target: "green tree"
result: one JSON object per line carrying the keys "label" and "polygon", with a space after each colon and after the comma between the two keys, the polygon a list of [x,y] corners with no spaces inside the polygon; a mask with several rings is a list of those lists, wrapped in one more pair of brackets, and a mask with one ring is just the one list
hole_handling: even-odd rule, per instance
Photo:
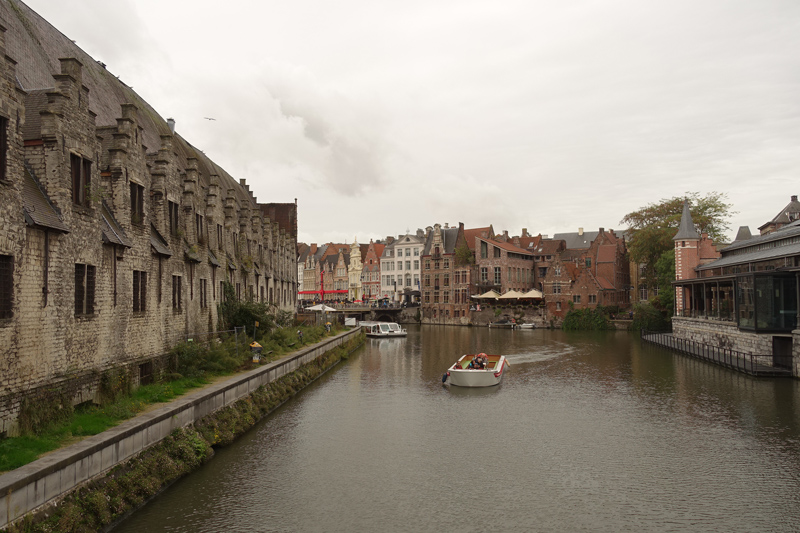
{"label": "green tree", "polygon": [[460,266],[463,265],[471,265],[475,263],[475,259],[473,253],[469,248],[466,242],[462,242],[455,250],[456,264]]}
{"label": "green tree", "polygon": [[627,227],[629,238],[628,246],[629,256],[633,262],[644,265],[644,279],[648,287],[654,287],[658,281],[656,265],[665,252],[672,251],[674,246],[673,239],[680,224],[684,199],[689,201],[691,217],[699,233],[706,233],[717,242],[724,240],[725,233],[730,230],[729,219],[735,212],[731,211],[732,205],[727,202],[726,193],[711,192],[703,196],[696,192],[688,192],[683,196],[675,197],[651,204],[627,214],[621,221],[622,225]]}

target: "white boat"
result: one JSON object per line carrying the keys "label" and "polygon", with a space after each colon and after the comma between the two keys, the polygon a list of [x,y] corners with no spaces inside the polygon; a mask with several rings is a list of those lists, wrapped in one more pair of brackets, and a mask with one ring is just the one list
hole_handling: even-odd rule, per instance
{"label": "white boat", "polygon": [[517,328],[522,329],[533,329],[535,328],[535,324],[531,323],[525,323],[517,325]]}
{"label": "white boat", "polygon": [[469,368],[470,363],[475,356],[474,354],[465,354],[453,365],[451,366],[443,377],[443,382],[449,381],[451,385],[463,387],[485,387],[497,385],[502,381],[503,375],[506,369],[509,365],[503,355],[486,355],[488,362],[484,369]]}
{"label": "white boat", "polygon": [[400,327],[397,323],[385,322],[361,322],[360,324],[364,330],[367,337],[405,337],[407,333],[406,329]]}

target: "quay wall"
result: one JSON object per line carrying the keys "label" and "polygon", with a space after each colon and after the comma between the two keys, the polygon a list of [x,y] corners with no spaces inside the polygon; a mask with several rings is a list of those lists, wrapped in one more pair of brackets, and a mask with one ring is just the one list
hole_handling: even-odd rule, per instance
{"label": "quay wall", "polygon": [[[675,316],[672,320],[673,335],[677,338],[689,340],[719,348],[733,350],[747,354],[758,355],[771,355],[773,351],[773,338],[777,334],[748,332],[740,330],[734,322]],[[792,336],[792,375],[800,378],[800,330],[795,330],[789,335],[783,334],[778,336],[785,337]]]}
{"label": "quay wall", "polygon": [[262,386],[270,383],[316,359],[360,334],[360,330],[356,328],[297,351],[292,355],[192,393],[161,408],[138,416],[102,433],[47,455],[29,464],[0,476],[0,493],[4,499],[0,503],[0,528],[47,504],[57,500],[84,483],[101,476],[117,465],[159,442],[177,429],[191,425],[203,418],[249,395]]}

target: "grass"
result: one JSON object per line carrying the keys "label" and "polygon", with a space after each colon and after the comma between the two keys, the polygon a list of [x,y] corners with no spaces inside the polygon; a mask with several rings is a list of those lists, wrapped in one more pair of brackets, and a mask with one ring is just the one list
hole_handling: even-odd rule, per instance
{"label": "grass", "polygon": [[28,435],[8,438],[0,440],[0,472],[9,471],[29,463],[46,453],[59,448],[79,438],[98,434],[142,412],[150,405],[172,400],[193,389],[209,383],[205,378],[182,378],[168,383],[157,383],[141,386],[129,396],[123,397],[112,403],[101,406],[78,407],[69,421],[50,426],[47,430],[36,436]]}
{"label": "grass", "polygon": [[[189,356],[192,361],[192,368],[183,368],[185,377],[170,381],[145,385],[111,403],[100,406],[92,405],[77,408],[70,420],[52,425],[37,435],[28,435],[0,439],[0,473],[18,468],[35,460],[44,454],[70,444],[84,437],[98,434],[142,412],[150,405],[170,401],[191,390],[207,384],[210,377],[230,375],[253,367],[248,350],[240,346],[240,358],[233,360],[230,347],[207,350],[201,355],[196,351],[200,346],[192,346]],[[297,329],[285,328],[272,332],[268,341],[263,342],[262,364],[278,358],[283,354],[298,349],[304,345],[315,343],[327,336],[339,333],[342,329],[336,326],[329,334],[322,326],[298,328],[305,332],[302,342],[296,335]]]}

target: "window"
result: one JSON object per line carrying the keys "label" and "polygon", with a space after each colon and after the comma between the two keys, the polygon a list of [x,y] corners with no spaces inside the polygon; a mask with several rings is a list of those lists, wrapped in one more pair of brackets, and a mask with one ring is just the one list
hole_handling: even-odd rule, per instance
{"label": "window", "polygon": [[419,260],[414,260],[413,263],[413,269],[415,270],[419,270]]}
{"label": "window", "polygon": [[597,296],[596,294],[593,294],[589,295],[589,303],[592,304],[596,304],[597,302]]}
{"label": "window", "polygon": [[143,271],[139,271],[133,270],[133,312],[142,312],[146,311],[146,281],[147,273]]}
{"label": "window", "polygon": [[220,250],[223,246],[223,227],[221,224],[217,224],[217,246]]}
{"label": "window", "polygon": [[481,282],[484,283],[488,282],[488,268],[486,267],[481,267]]}
{"label": "window", "polygon": [[412,261],[408,260],[406,261],[405,262],[405,269],[407,270],[411,270],[411,262]]}
{"label": "window", "polygon": [[585,261],[585,266],[588,268],[590,268],[592,263],[591,258],[586,258]]}
{"label": "window", "polygon": [[200,295],[199,293],[200,301],[200,308],[208,308],[207,291],[207,280],[202,278],[200,280],[199,287]]}
{"label": "window", "polygon": [[0,181],[4,181],[7,180],[7,162],[8,140],[8,135],[7,131],[8,125],[8,119],[5,117],[0,117]]}
{"label": "window", "polygon": [[561,311],[561,302],[559,301],[560,302],[556,302],[556,309],[557,311]]}
{"label": "window", "polygon": [[403,261],[398,261],[397,264],[397,270],[403,270]]}
{"label": "window", "polygon": [[581,295],[573,295],[573,303],[580,304],[581,302]]}
{"label": "window", "polygon": [[501,267],[494,267],[494,284],[497,285],[501,285],[502,281],[502,271]]}
{"label": "window", "polygon": [[486,242],[481,241],[480,253],[480,257],[484,259],[488,257],[488,246]]}
{"label": "window", "polygon": [[72,182],[72,198],[74,204],[89,207],[89,196],[91,172],[91,161],[84,159],[80,156],[75,154],[70,154],[70,158]]}
{"label": "window", "polygon": [[553,282],[553,294],[560,294],[561,292],[561,285],[559,282],[555,282],[554,284]]}
{"label": "window", "polygon": [[426,260],[425,263],[425,270],[430,270],[431,266],[430,266],[431,264],[429,260]]}
{"label": "window", "polygon": [[181,276],[173,275],[172,278],[172,306],[174,310],[180,311],[182,308],[182,295],[181,280]]}
{"label": "window", "polygon": [[131,218],[131,222],[134,224],[142,224],[144,220],[144,187],[131,181],[130,184]]}
{"label": "window", "polygon": [[445,273],[444,276],[443,283],[444,287],[449,287],[450,285],[450,278],[449,273]]}
{"label": "window", "polygon": [[646,287],[641,285],[640,290],[640,300],[645,301],[649,300],[648,299],[648,291]]}
{"label": "window", "polygon": [[411,250],[410,248],[406,248],[405,251],[405,256],[408,257],[411,255]]}
{"label": "window", "polygon": [[[203,216],[196,212],[195,220],[196,226],[196,238],[197,242],[202,244],[205,242],[204,235]],[[248,243],[249,246],[249,240]]]}
{"label": "window", "polygon": [[555,266],[554,269],[554,273],[556,276],[560,276],[561,274],[561,267],[559,266]]}
{"label": "window", "polygon": [[443,264],[443,268],[445,269],[449,269],[450,267],[449,263],[449,259],[444,259]]}
{"label": "window", "polygon": [[168,201],[168,205],[169,227],[170,232],[173,236],[177,235],[179,226],[178,209],[178,204],[172,201]]}
{"label": "window", "polygon": [[0,255],[0,319],[13,318],[13,256],[7,255]]}
{"label": "window", "polygon": [[419,256],[420,252],[420,250],[418,249],[414,249],[413,255],[416,257],[417,256]]}
{"label": "window", "polygon": [[493,257],[496,258],[500,258],[501,256],[501,249],[497,247],[493,247]]}
{"label": "window", "polygon": [[75,315],[90,315],[94,314],[95,285],[95,273],[96,267],[92,265],[76,264],[75,267]]}

